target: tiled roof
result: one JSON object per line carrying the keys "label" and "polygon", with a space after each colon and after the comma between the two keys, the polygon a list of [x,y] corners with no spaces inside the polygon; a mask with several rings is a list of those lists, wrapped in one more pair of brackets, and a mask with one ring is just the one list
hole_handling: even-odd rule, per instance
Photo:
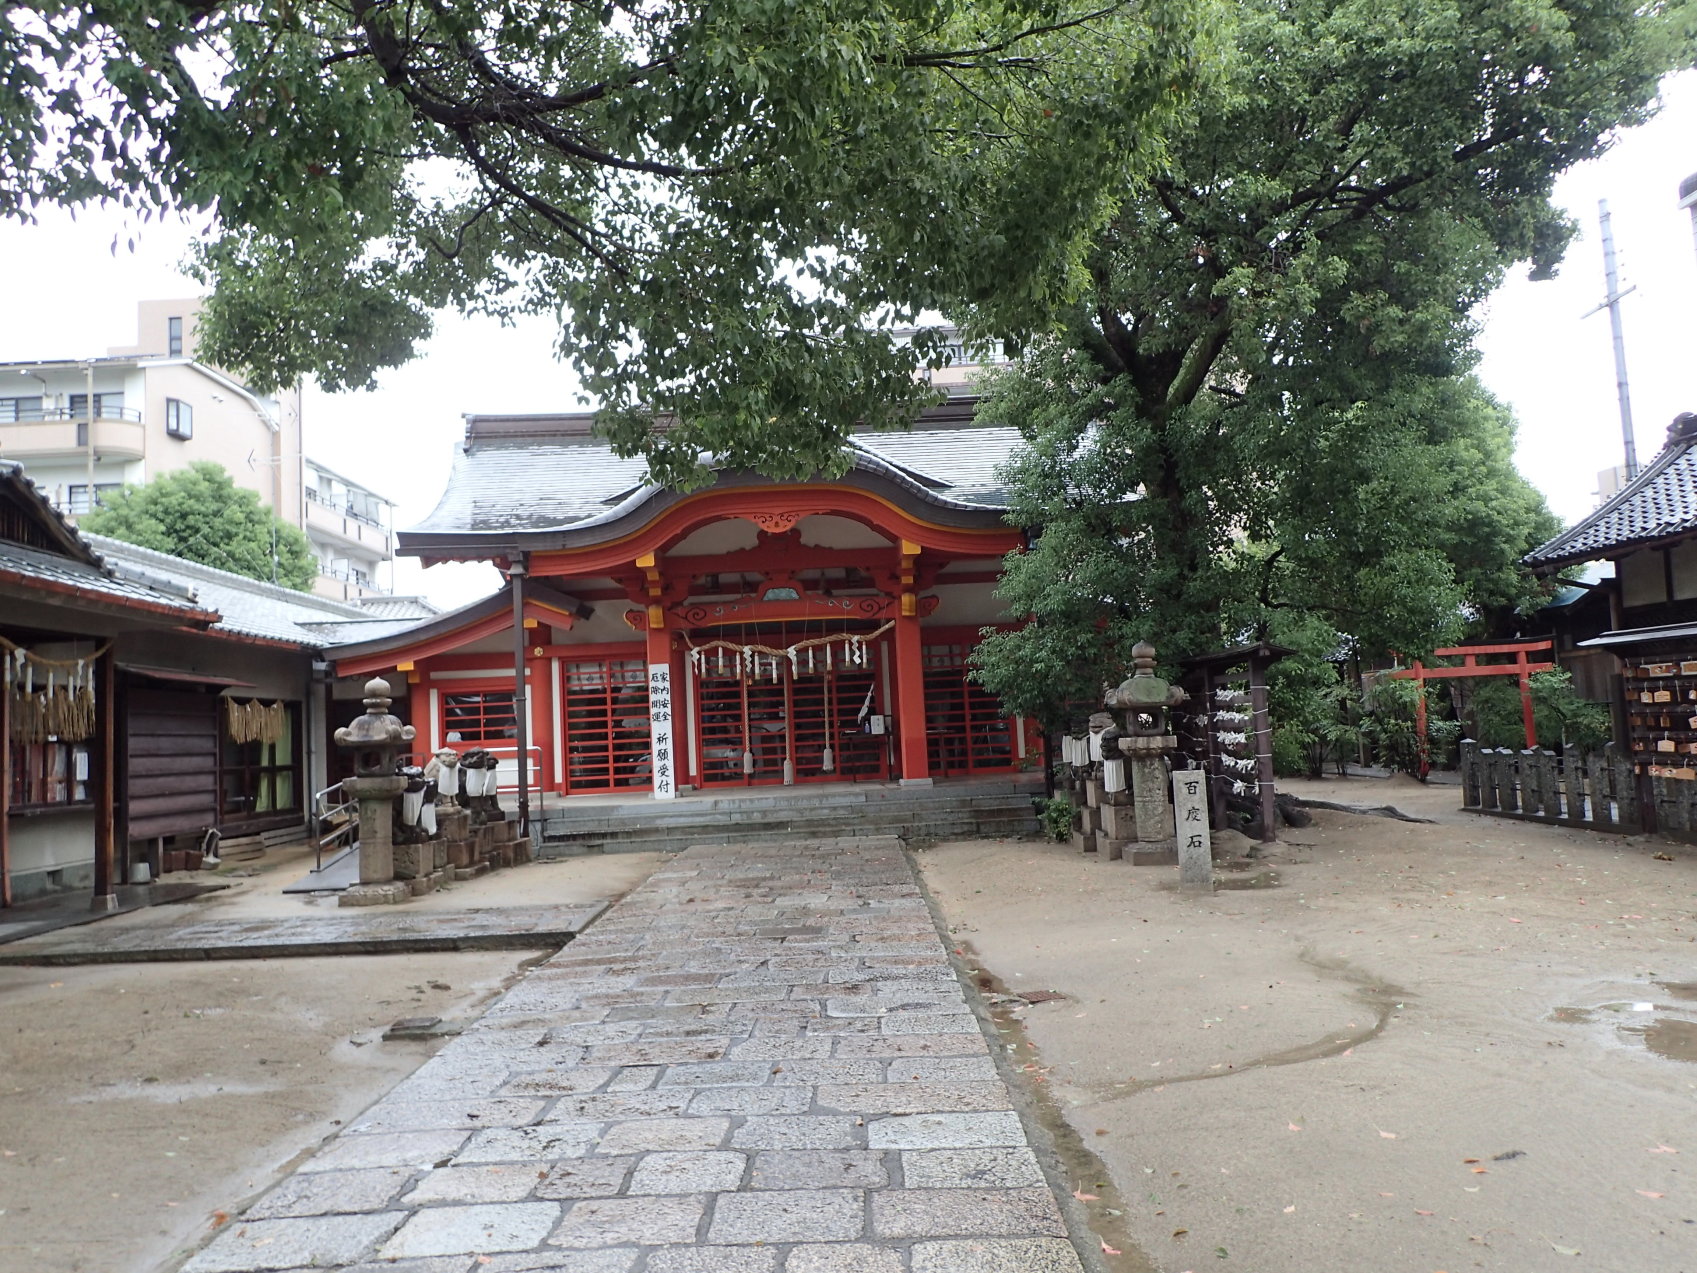
{"label": "tiled roof", "polygon": [[350,602],[371,618],[418,620],[432,617],[441,613],[440,608],[421,597],[413,596],[372,596],[356,599]]}
{"label": "tiled roof", "polygon": [[1686,414],[1676,419],[1665,448],[1635,479],[1588,516],[1529,553],[1524,560],[1529,566],[1546,568],[1616,556],[1638,545],[1697,530],[1697,416]]}
{"label": "tiled roof", "polygon": [[179,612],[185,623],[214,619],[216,607],[197,603],[195,599],[178,591],[151,586],[142,581],[123,577],[99,566],[11,543],[0,543],[0,572],[19,576],[24,582],[75,588],[97,601],[105,600],[115,604],[165,608]]}
{"label": "tiled roof", "polygon": [[307,648],[319,648],[329,643],[314,625],[345,622],[369,617],[357,606],[296,591],[106,537],[84,536],[120,575],[142,584],[173,586],[191,591],[201,605],[217,610],[222,617],[212,631],[291,643]]}
{"label": "tiled roof", "polygon": [[[447,488],[438,505],[423,522],[399,534],[403,551],[424,551],[419,538],[483,538],[554,531],[593,532],[595,527],[624,519],[665,489],[650,481],[645,460],[618,457],[608,445],[585,435],[578,417],[559,417],[560,428],[550,433],[546,417],[520,428],[511,418],[501,418],[500,429],[479,436],[473,416],[471,437],[455,458]],[[1018,430],[1004,427],[925,427],[924,420],[914,431],[856,434],[847,449],[851,470],[896,482],[923,503],[942,509],[993,514],[1005,512],[1007,498],[995,471],[1019,442]],[[964,419],[959,409],[945,420]]]}

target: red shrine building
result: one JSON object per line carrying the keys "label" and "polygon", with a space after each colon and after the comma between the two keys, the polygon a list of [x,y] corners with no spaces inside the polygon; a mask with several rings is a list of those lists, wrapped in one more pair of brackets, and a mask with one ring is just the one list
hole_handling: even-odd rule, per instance
{"label": "red shrine building", "polygon": [[523,660],[527,785],[552,797],[647,791],[656,796],[783,784],[868,781],[921,785],[948,777],[1013,772],[1040,766],[1040,736],[967,678],[967,660],[982,631],[1010,622],[993,590],[1003,556],[1022,547],[1023,533],[1009,524],[997,470],[1018,441],[1017,430],[974,424],[975,398],[957,398],[926,413],[910,432],[856,435],[841,477],[780,483],[750,472],[720,470],[706,488],[683,494],[650,481],[644,460],[620,458],[591,434],[591,415],[471,416],[443,498],[424,523],[399,535],[401,551],[431,562],[487,559],[509,574],[504,592],[428,623],[328,652],[338,679],[385,674],[419,736],[418,749],[483,747],[506,759],[516,754],[515,665]]}

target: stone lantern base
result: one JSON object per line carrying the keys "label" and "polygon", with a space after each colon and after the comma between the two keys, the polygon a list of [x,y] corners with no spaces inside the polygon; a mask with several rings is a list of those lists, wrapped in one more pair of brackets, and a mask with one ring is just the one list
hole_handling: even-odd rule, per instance
{"label": "stone lantern base", "polygon": [[413,893],[407,880],[392,880],[384,883],[355,884],[346,889],[339,895],[338,906],[364,906],[401,903],[410,899]]}

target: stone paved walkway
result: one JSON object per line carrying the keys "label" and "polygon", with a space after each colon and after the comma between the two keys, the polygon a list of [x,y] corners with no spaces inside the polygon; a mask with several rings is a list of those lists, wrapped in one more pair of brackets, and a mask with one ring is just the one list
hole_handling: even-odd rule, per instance
{"label": "stone paved walkway", "polygon": [[567,945],[607,907],[603,900],[575,906],[528,906],[417,913],[400,906],[369,907],[354,912],[243,918],[196,918],[182,910],[150,909],[144,922],[129,926],[89,924],[16,940],[0,952],[0,964],[56,965],[410,953],[443,950],[542,949]]}
{"label": "stone paved walkway", "polygon": [[552,960],[534,969],[485,1016],[224,1230],[185,1266],[185,1273],[230,1273],[326,1267],[388,1273],[1041,1273],[1080,1273],[1081,1263],[897,840],[889,837],[780,846],[709,846],[683,852]]}

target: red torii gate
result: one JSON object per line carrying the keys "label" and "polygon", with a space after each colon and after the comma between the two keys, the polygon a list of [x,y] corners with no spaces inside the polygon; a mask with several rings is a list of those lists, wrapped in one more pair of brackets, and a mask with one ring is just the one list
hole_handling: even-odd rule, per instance
{"label": "red torii gate", "polygon": [[[1461,657],[1465,661],[1460,665],[1428,668],[1418,659],[1410,667],[1388,673],[1390,679],[1415,679],[1420,689],[1416,705],[1416,731],[1422,779],[1429,770],[1427,739],[1427,715],[1424,691],[1425,680],[1475,677],[1514,676],[1518,677],[1527,749],[1536,748],[1537,740],[1529,679],[1533,673],[1555,669],[1552,640],[1441,648],[1433,651],[1433,657]],[[1480,655],[1515,655],[1514,662],[1482,664],[1476,661]],[[1528,655],[1544,651],[1549,651],[1549,660],[1532,662]]]}

